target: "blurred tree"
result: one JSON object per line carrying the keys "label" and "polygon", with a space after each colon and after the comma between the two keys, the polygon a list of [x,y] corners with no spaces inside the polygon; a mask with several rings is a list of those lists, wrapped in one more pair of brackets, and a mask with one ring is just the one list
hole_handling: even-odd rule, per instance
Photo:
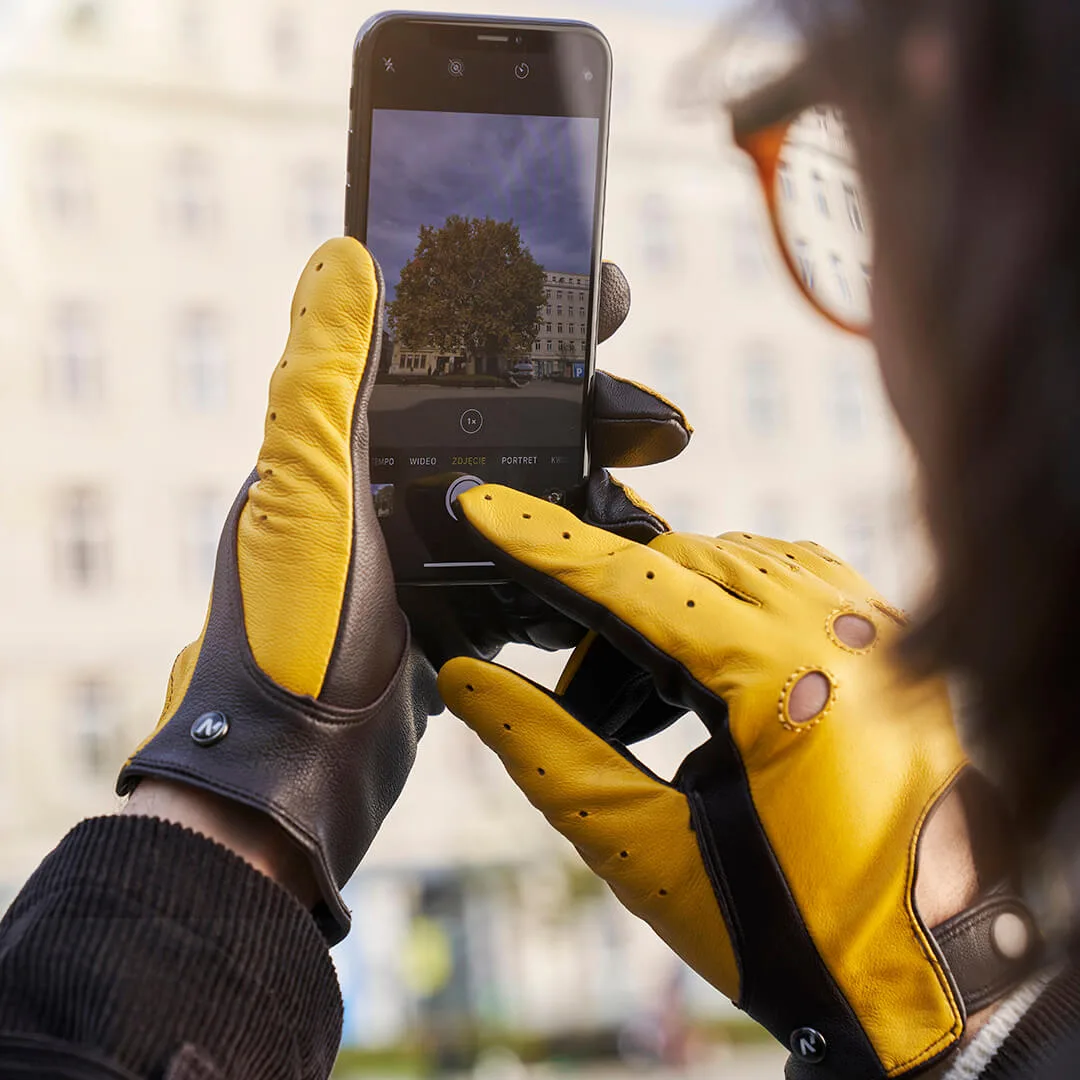
{"label": "blurred tree", "polygon": [[518,226],[512,221],[451,216],[442,227],[421,225],[414,257],[403,267],[394,302],[389,306],[389,322],[402,343],[411,349],[431,348],[450,353],[465,353],[475,374],[500,374],[500,364],[508,364],[530,351],[538,333],[540,308],[545,304],[545,272],[522,242]]}

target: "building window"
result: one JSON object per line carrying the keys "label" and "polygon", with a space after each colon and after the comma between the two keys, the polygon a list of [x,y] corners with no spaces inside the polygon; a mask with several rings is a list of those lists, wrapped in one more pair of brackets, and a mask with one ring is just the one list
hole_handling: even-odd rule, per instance
{"label": "building window", "polygon": [[111,687],[103,678],[85,678],[74,681],[70,690],[70,710],[76,754],[81,770],[90,777],[98,778],[117,769],[120,763],[117,759],[118,727],[116,720],[116,707]]}
{"label": "building window", "polygon": [[552,323],[548,322],[550,323],[546,323],[546,333],[550,334],[551,332],[552,334]]}
{"label": "building window", "polygon": [[540,341],[534,341],[533,348],[534,351],[540,351],[541,345]]}
{"label": "building window", "polygon": [[867,578],[873,578],[875,569],[877,538],[873,520],[865,505],[860,503],[850,506],[844,518],[843,533],[843,545],[840,554],[856,570]]}
{"label": "building window", "polygon": [[830,424],[836,433],[846,439],[858,438],[865,431],[865,405],[860,365],[855,361],[845,357],[835,361],[829,375],[828,388],[828,411]]}
{"label": "building window", "polygon": [[73,404],[93,404],[103,397],[103,370],[98,321],[90,304],[83,301],[63,301],[54,309],[51,322],[46,374],[49,396],[55,400]]}
{"label": "building window", "polygon": [[655,192],[645,196],[642,202],[641,221],[645,260],[657,269],[666,269],[675,259],[675,243],[674,228],[670,207],[664,196]]}
{"label": "building window", "polygon": [[585,318],[586,312],[585,306],[579,309],[579,317],[583,319]]}
{"label": "building window", "polygon": [[104,27],[105,19],[103,0],[68,0],[64,20],[64,30],[69,37],[76,40],[93,40],[99,38]]}
{"label": "building window", "polygon": [[759,344],[752,347],[744,367],[746,391],[746,404],[748,424],[754,433],[763,437],[772,437],[778,433],[784,421],[784,404],[782,382],[778,363],[770,348]]}
{"label": "building window", "polygon": [[89,166],[84,149],[74,138],[64,135],[57,135],[48,140],[42,149],[40,163],[39,197],[44,214],[56,224],[69,228],[87,224],[93,216],[94,204]]}
{"label": "building window", "polygon": [[277,13],[272,22],[270,38],[271,52],[276,70],[281,74],[293,73],[298,67],[301,59],[301,34],[299,17],[295,11],[282,10]]}
{"label": "building window", "polygon": [[196,308],[183,313],[179,323],[176,352],[177,396],[182,406],[199,411],[218,411],[228,403],[228,376],[223,327],[219,315],[213,310]]}
{"label": "building window", "polygon": [[343,210],[341,198],[342,182],[334,176],[333,171],[322,163],[309,162],[300,168],[296,184],[297,217],[304,239],[313,243],[320,243],[342,231]]}
{"label": "building window", "polygon": [[185,147],[175,153],[165,168],[171,192],[171,204],[168,209],[172,222],[179,231],[191,236],[206,236],[212,234],[219,226],[219,214],[216,173],[208,154],[194,147]]}
{"label": "building window", "polygon": [[181,533],[183,546],[182,557],[182,579],[197,592],[208,591],[213,579],[218,544],[223,523],[229,508],[228,498],[214,490],[198,490],[188,494],[183,501],[183,519]]}
{"label": "building window", "polygon": [[861,234],[865,233],[865,226],[859,193],[853,185],[844,183],[845,202],[850,223],[855,231]]}
{"label": "building window", "polygon": [[575,333],[575,329],[574,324],[569,324],[568,329],[568,333],[572,335]]}
{"label": "building window", "polygon": [[553,352],[553,344],[551,340],[548,340],[546,344],[546,352]]}
{"label": "building window", "polygon": [[550,304],[549,303],[546,307],[546,315],[550,316],[552,313],[552,308]]}
{"label": "building window", "polygon": [[686,352],[682,341],[674,335],[667,335],[658,339],[653,346],[649,358],[649,382],[662,392],[677,401],[686,401],[691,395],[691,387],[689,379],[690,368],[686,361]]}
{"label": "building window", "polygon": [[110,568],[110,543],[108,534],[104,499],[99,490],[86,486],[78,486],[63,492],[58,500],[55,543],[57,577],[61,583],[77,589],[86,589],[101,585],[108,580]]}
{"label": "building window", "polygon": [[563,323],[559,323],[557,327],[557,331],[559,334],[563,334],[564,330],[564,325]]}
{"label": "building window", "polygon": [[198,58],[206,55],[208,43],[208,17],[207,0],[180,0],[177,15],[177,26],[179,43],[184,51],[189,57]]}

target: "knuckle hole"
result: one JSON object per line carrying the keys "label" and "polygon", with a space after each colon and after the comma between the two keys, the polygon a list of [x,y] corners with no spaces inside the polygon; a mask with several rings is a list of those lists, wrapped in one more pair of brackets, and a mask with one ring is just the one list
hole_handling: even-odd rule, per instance
{"label": "knuckle hole", "polygon": [[850,648],[859,649],[869,648],[877,640],[877,629],[873,622],[864,616],[855,614],[845,614],[836,618],[833,623],[833,632],[838,640]]}
{"label": "knuckle hole", "polygon": [[832,684],[826,675],[818,670],[804,675],[791,690],[787,702],[787,710],[792,722],[797,724],[806,723],[814,719],[824,711],[832,695]]}

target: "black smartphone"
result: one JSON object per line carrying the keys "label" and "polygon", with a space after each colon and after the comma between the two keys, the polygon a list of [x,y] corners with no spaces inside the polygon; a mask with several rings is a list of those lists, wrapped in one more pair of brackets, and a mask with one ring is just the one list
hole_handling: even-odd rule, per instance
{"label": "black smartphone", "polygon": [[612,61],[607,40],[586,23],[391,12],[369,19],[355,41],[345,231],[367,243],[383,270],[387,312],[377,377],[369,409],[372,492],[398,582],[408,584],[490,583],[500,576],[474,547],[456,514],[456,495],[482,482],[498,482],[574,508],[587,474],[586,413],[594,364]]}

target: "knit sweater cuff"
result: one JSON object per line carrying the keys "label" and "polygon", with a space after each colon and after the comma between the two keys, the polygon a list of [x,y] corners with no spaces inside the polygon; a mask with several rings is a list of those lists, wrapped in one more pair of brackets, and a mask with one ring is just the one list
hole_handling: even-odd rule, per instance
{"label": "knit sweater cuff", "polygon": [[196,1045],[224,1074],[265,1078],[324,1078],[330,1072],[341,1034],[342,1004],[332,963],[314,920],[291,895],[229,850],[184,828],[149,817],[115,816],[85,821],[72,830],[32,876],[0,924],[0,1031],[42,1035],[99,1050],[138,1075],[160,1075],[183,1045]]}
{"label": "knit sweater cuff", "polygon": [[1029,1080],[1034,1076],[1049,1078],[1075,1075],[1075,1055],[1080,1024],[1080,969],[1070,966],[1047,983],[978,1076],[980,1080]]}

